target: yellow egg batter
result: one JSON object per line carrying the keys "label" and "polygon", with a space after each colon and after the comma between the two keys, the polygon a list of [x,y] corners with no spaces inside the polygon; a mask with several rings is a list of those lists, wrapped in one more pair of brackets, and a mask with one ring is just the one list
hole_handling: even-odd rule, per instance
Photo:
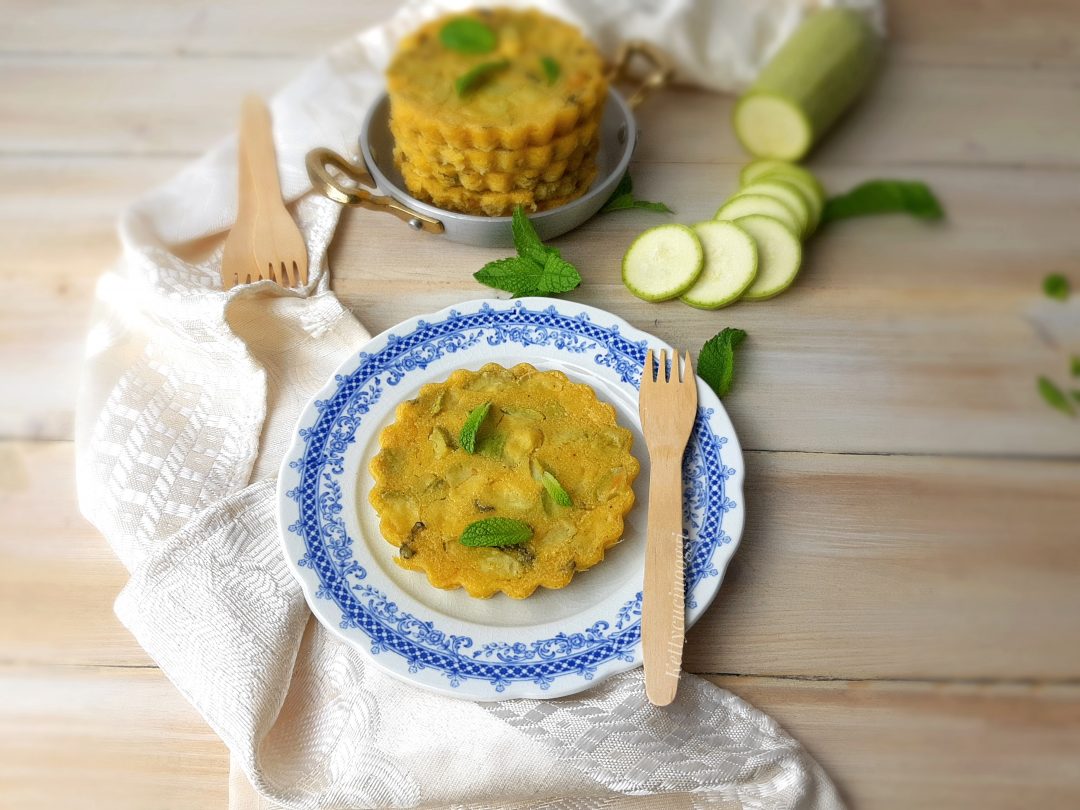
{"label": "yellow egg batter", "polygon": [[[471,596],[485,598],[501,591],[515,598],[526,598],[539,587],[564,588],[576,573],[602,561],[605,551],[621,539],[624,517],[634,504],[633,484],[640,467],[631,452],[632,434],[617,424],[613,407],[599,401],[590,386],[574,383],[559,371],[540,371],[525,363],[509,369],[490,363],[478,371],[457,370],[445,382],[423,386],[416,399],[400,404],[393,423],[380,433],[380,451],[370,463],[375,482],[368,498],[379,515],[382,535],[399,550],[394,560],[405,569],[424,572],[434,586],[446,589],[464,587]],[[465,546],[458,541],[466,526],[492,516],[525,521],[532,529],[532,538],[520,545],[503,548]],[[471,410],[490,402],[490,409],[477,434],[474,454],[460,446],[460,432]],[[570,507],[557,504],[543,485],[544,472],[551,473],[570,497]]]}

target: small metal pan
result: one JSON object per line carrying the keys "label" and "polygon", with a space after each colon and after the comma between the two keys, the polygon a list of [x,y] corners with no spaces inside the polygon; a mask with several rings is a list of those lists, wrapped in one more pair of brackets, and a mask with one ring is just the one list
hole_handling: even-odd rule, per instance
{"label": "small metal pan", "polygon": [[[393,159],[393,137],[389,128],[390,106],[388,96],[384,93],[377,99],[365,118],[359,141],[361,159],[355,163],[329,149],[317,148],[308,153],[306,160],[307,171],[315,189],[327,197],[342,204],[389,212],[415,230],[442,235],[451,241],[483,247],[507,247],[513,244],[509,217],[489,217],[463,214],[441,209],[410,196]],[[608,75],[611,84],[621,81],[635,81],[638,85],[626,99],[613,87],[609,92],[601,122],[597,178],[585,194],[564,205],[529,216],[541,239],[550,239],[574,229],[592,217],[607,201],[626,171],[639,135],[633,111],[651,92],[666,85],[672,77],[673,67],[665,55],[649,43],[631,40],[621,47]],[[638,77],[631,74],[631,61],[640,56],[648,65],[648,71]],[[357,185],[345,185],[331,171],[331,167]]]}

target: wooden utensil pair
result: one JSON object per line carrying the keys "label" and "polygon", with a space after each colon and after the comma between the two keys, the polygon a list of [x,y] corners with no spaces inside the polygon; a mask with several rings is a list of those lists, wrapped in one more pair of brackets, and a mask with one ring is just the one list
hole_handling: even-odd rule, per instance
{"label": "wooden utensil pair", "polygon": [[250,96],[243,102],[239,142],[239,192],[237,221],[226,239],[221,270],[223,288],[227,290],[236,285],[269,279],[285,286],[300,286],[308,283],[308,255],[303,237],[284,204],[282,199],[269,109],[259,97]]}

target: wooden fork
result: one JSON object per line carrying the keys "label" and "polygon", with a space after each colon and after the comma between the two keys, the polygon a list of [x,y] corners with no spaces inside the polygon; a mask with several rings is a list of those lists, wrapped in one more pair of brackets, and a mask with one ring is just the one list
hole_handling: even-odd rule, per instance
{"label": "wooden fork", "polygon": [[651,465],[642,614],[642,638],[646,693],[651,703],[658,706],[668,705],[674,700],[679,681],[685,632],[684,595],[682,459],[696,417],[697,405],[697,384],[689,353],[685,353],[685,366],[680,380],[678,354],[673,354],[669,376],[666,350],[661,350],[657,371],[654,378],[654,356],[651,348],[646,355],[640,388],[639,411]]}
{"label": "wooden fork", "polygon": [[221,271],[223,288],[229,289],[236,285],[268,279],[285,286],[305,285],[308,280],[308,256],[303,236],[285,207],[281,195],[269,110],[262,100],[250,95],[243,103],[239,141],[239,192],[237,221],[226,240]]}

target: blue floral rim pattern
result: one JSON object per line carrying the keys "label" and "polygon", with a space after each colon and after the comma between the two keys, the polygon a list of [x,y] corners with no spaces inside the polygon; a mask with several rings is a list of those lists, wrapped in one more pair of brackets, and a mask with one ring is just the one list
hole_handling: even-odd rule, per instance
{"label": "blue floral rim pattern", "polygon": [[[599,617],[589,627],[528,643],[512,640],[476,645],[471,637],[440,631],[435,622],[412,616],[366,580],[368,571],[357,561],[343,515],[345,455],[365,417],[380,398],[416,370],[455,353],[481,345],[539,346],[588,357],[613,371],[624,383],[638,388],[647,343],[623,337],[618,326],[594,323],[585,312],[570,317],[552,306],[534,310],[519,300],[505,309],[484,304],[473,312],[450,311],[435,322],[418,321],[410,333],[389,335],[381,350],[360,353],[354,372],[335,377],[336,390],[329,398],[315,401],[316,421],[299,429],[303,452],[288,462],[300,481],[285,493],[297,506],[298,518],[285,528],[302,540],[305,553],[296,563],[318,575],[317,598],[331,600],[341,610],[340,629],[362,631],[371,641],[371,653],[401,655],[411,673],[430,668],[444,675],[450,688],[472,678],[487,682],[499,693],[513,682],[529,682],[545,690],[560,677],[575,676],[590,680],[599,666],[612,661],[632,662],[640,637],[641,594],[623,604],[614,615]],[[685,456],[684,471],[685,578],[688,608],[695,608],[695,588],[706,578],[720,576],[713,559],[718,548],[733,541],[723,530],[724,514],[737,506],[725,493],[725,482],[736,472],[721,461],[721,451],[729,439],[715,435],[710,426],[711,409],[701,409]]]}

